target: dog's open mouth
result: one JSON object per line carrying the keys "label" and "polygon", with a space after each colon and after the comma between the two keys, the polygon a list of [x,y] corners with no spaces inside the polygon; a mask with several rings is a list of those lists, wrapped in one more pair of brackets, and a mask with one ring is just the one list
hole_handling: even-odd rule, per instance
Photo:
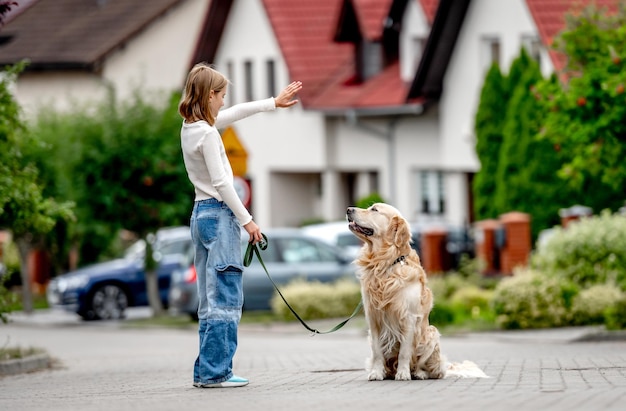
{"label": "dog's open mouth", "polygon": [[359,233],[365,236],[369,236],[373,235],[374,231],[373,229],[365,227],[359,225],[355,222],[351,220],[349,220],[349,229],[355,233]]}

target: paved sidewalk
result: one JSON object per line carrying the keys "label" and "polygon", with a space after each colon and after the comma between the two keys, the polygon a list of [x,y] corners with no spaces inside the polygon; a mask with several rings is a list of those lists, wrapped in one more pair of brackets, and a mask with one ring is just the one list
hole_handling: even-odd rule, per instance
{"label": "paved sidewalk", "polygon": [[368,382],[363,366],[369,350],[361,321],[351,322],[348,327],[330,335],[311,336],[298,324],[264,325],[243,325],[240,329],[240,345],[235,361],[235,372],[252,380],[249,386],[235,389],[196,389],[191,386],[191,371],[197,348],[197,337],[195,329],[133,329],[124,327],[124,323],[82,323],[78,321],[55,321],[45,315],[15,316],[12,324],[0,326],[1,344],[43,347],[55,358],[53,369],[0,378],[0,409],[16,411],[43,410],[177,410],[204,409],[265,410],[507,410],[623,410],[626,403],[626,341],[619,339],[604,341],[588,337],[596,329],[580,328],[534,331],[483,333],[442,339],[443,352],[453,361],[471,360],[477,363],[491,378],[487,379],[452,379],[402,382],[390,381]]}

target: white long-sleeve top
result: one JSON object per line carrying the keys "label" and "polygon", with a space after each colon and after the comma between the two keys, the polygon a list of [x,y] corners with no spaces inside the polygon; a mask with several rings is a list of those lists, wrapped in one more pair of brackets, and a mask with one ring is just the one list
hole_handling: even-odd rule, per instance
{"label": "white long-sleeve top", "polygon": [[183,122],[181,130],[181,144],[184,162],[188,176],[195,189],[195,201],[214,198],[225,203],[234,213],[241,225],[246,225],[251,221],[252,217],[236,193],[232,168],[226,154],[222,139],[218,130],[236,121],[260,112],[272,111],[276,108],[274,98],[238,104],[219,112],[214,127],[202,120],[191,123]]}

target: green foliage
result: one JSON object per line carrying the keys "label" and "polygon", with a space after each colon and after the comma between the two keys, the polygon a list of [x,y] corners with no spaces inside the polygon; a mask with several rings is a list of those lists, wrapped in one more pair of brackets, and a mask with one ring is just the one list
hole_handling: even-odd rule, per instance
{"label": "green foliage", "polygon": [[[70,113],[59,112],[49,108],[41,111],[28,137],[28,154],[48,178],[47,185],[50,195],[76,201],[77,224],[61,229],[67,243],[58,247],[67,250],[69,242],[80,242],[81,264],[93,262],[108,249],[119,230],[123,228],[137,233],[142,237],[160,227],[188,224],[188,215],[193,199],[193,190],[188,180],[180,151],[180,133],[181,119],[177,111],[178,93],[169,97],[141,95],[138,90],[131,100],[119,102],[111,95],[109,99],[91,106],[83,106]],[[152,101],[162,101],[158,105]]]}
{"label": "green foliage", "polygon": [[605,311],[605,324],[607,329],[614,330],[626,329],[626,296],[621,296],[623,297]]}
{"label": "green foliage", "polygon": [[502,75],[498,63],[493,63],[485,78],[475,119],[476,147],[476,153],[481,165],[480,169],[473,179],[474,207],[475,217],[479,220],[498,217],[499,213],[493,200],[496,189],[496,183],[495,178],[498,166],[500,150],[503,138],[502,132],[508,98],[506,78]]}
{"label": "green foliage", "polygon": [[458,289],[451,297],[449,302],[455,309],[457,317],[457,322],[466,320],[467,319],[476,319],[482,316],[490,315],[491,311],[490,303],[494,292],[491,290],[486,290],[474,285]]}
{"label": "green foliage", "polygon": [[599,215],[586,218],[571,224],[565,229],[558,227],[548,242],[533,255],[532,264],[538,270],[552,276],[576,283],[585,288],[598,284],[617,284],[622,290],[626,290],[626,217],[606,211]]}
{"label": "green foliage", "polygon": [[552,277],[531,269],[516,270],[513,276],[503,279],[496,287],[491,303],[499,325],[504,328],[513,329],[546,328],[564,326],[570,323],[570,310],[574,296],[578,293],[578,287],[573,283]]}
{"label": "green foliage", "polygon": [[0,319],[3,323],[7,323],[8,319],[7,314],[12,311],[11,307],[16,304],[17,300],[17,295],[9,291],[5,286],[5,279],[9,277],[0,276]]}
{"label": "green foliage", "polygon": [[574,298],[571,311],[573,323],[576,325],[600,324],[604,323],[606,311],[616,305],[620,299],[624,297],[624,293],[618,288],[612,285],[606,284],[595,285],[583,290]]}
{"label": "green foliage", "polygon": [[608,15],[592,6],[576,17],[570,16],[567,30],[555,40],[555,46],[569,57],[565,74],[570,78],[566,86],[558,88],[550,87],[542,88],[541,93],[549,113],[545,121],[541,136],[567,153],[567,159],[559,170],[559,176],[578,192],[584,194],[584,204],[596,210],[607,208],[616,209],[624,200],[623,188],[626,184],[626,163],[622,160],[626,155],[626,124],[623,120],[626,116],[626,61],[626,29],[626,9],[621,8],[619,13]]}
{"label": "green foliage", "polygon": [[493,327],[495,322],[493,312],[490,305],[491,297],[493,293],[490,282],[485,281],[478,271],[470,272],[472,268],[477,269],[477,264],[468,261],[460,272],[452,272],[441,275],[429,277],[428,285],[434,295],[434,306],[429,317],[430,323],[438,327],[457,328],[488,329]]}
{"label": "green foliage", "polygon": [[380,203],[385,202],[383,198],[377,193],[371,193],[371,194],[360,199],[356,201],[356,207],[363,208],[367,208],[376,203]]}
{"label": "green foliage", "polygon": [[[354,279],[344,279],[332,283],[310,282],[302,280],[295,280],[280,289],[285,298],[302,319],[306,320],[330,318],[338,318],[350,316],[360,301],[361,297],[359,284]],[[271,302],[272,311],[279,319],[288,320],[295,320],[294,316],[279,295],[276,292]]]}
{"label": "green foliage", "polygon": [[25,126],[20,116],[20,108],[10,92],[10,87],[25,66],[25,62],[11,67],[7,67],[0,75],[0,227],[7,227],[13,234],[14,238],[18,239],[26,237],[37,239],[41,235],[48,233],[54,226],[58,220],[69,220],[73,218],[72,203],[57,203],[53,198],[45,196],[37,167],[24,157],[19,145],[21,141],[18,133],[25,131]]}
{"label": "green foliage", "polygon": [[520,56],[513,65],[517,68],[519,79],[511,91],[512,95],[508,105],[506,119],[503,130],[503,138],[496,178],[496,193],[495,197],[496,209],[503,212],[514,210],[529,213],[532,219],[532,233],[535,238],[540,230],[552,226],[558,222],[559,203],[564,200],[564,192],[558,189],[559,185],[566,185],[559,181],[556,174],[560,166],[558,153],[549,142],[536,138],[545,116],[545,112],[535,93],[535,85],[542,80],[538,65],[523,49]]}

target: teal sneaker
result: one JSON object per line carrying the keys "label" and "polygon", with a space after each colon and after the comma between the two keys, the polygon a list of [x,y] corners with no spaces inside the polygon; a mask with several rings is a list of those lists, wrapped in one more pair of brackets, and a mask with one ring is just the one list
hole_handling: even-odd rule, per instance
{"label": "teal sneaker", "polygon": [[209,383],[205,384],[197,382],[194,382],[193,386],[200,388],[227,388],[240,387],[245,386],[249,384],[249,380],[235,375],[234,375],[229,379],[219,383]]}

